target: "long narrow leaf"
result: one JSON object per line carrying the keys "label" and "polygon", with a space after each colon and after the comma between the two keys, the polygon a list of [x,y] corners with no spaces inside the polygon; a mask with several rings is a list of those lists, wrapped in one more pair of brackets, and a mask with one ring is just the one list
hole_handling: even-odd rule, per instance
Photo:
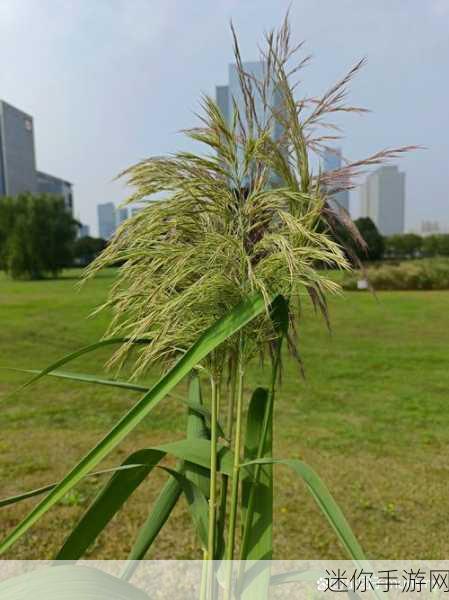
{"label": "long narrow leaf", "polygon": [[[147,386],[140,385],[125,381],[119,380],[104,379],[97,376],[83,373],[77,373],[62,371],[54,371],[42,375],[86,383],[120,388],[138,392],[148,392],[150,388]],[[211,415],[209,410],[203,406],[183,399],[178,394],[170,393],[170,396],[184,403],[192,410],[206,419],[206,423],[210,424]],[[15,368],[11,367],[0,367],[0,370],[10,370],[18,372],[35,374],[39,375],[44,372],[40,370]],[[220,423],[217,423],[220,436],[225,437],[223,429]]]}
{"label": "long narrow leaf", "polygon": [[[61,366],[78,358],[83,355],[94,351],[100,348],[110,345],[117,345],[129,341],[127,338],[119,337],[108,338],[81,348],[74,352],[64,356],[53,363],[41,371],[14,391],[4,397],[5,399],[17,394],[43,377]],[[150,340],[138,339],[131,342],[137,344],[142,344],[149,343]]]}
{"label": "long narrow leaf", "polygon": [[[188,440],[210,440],[210,424],[211,418],[210,411],[204,407],[202,397],[200,379],[197,372],[193,371],[191,375],[189,383],[187,403],[188,409],[186,434]],[[183,461],[179,466],[179,471],[184,473],[194,484],[200,487],[206,497],[208,497],[210,485],[209,465],[205,468],[190,462]]]}
{"label": "long narrow leaf", "polygon": [[[203,439],[185,439],[175,442],[171,442],[158,445],[156,449],[161,450],[175,457],[190,463],[209,469],[210,465],[210,451],[211,445],[209,440]],[[219,444],[217,451],[217,468],[219,472],[230,475],[232,471],[233,461],[233,454],[231,450],[225,446]]]}
{"label": "long narrow leaf", "polygon": [[[55,559],[74,560],[79,559],[124,503],[157,465],[167,453],[201,467],[206,468],[210,459],[210,444],[208,440],[193,439],[164,444],[157,447],[140,450],[135,452],[125,459],[123,466],[136,465],[140,467],[131,471],[125,470],[115,473],[108,483],[100,492],[77,525],[72,531]],[[229,470],[232,458],[231,453],[226,448],[221,448],[219,454],[221,458],[220,467]]]}
{"label": "long narrow leaf", "polygon": [[[170,477],[165,484],[153,505],[151,511],[141,529],[128,557],[128,562],[122,574],[122,578],[129,580],[136,568],[136,561],[143,559],[170,515],[182,492],[182,486],[174,477]],[[188,401],[189,408],[187,418],[187,439],[208,439],[208,433],[203,417],[197,410],[203,406],[199,376],[194,371],[189,382]],[[193,463],[186,463],[190,466],[190,477],[198,481],[200,475],[193,470]],[[185,463],[181,461],[180,470],[184,468]],[[209,484],[206,480],[206,490]],[[202,469],[197,465],[195,469]]]}
{"label": "long narrow leaf", "polygon": [[[282,296],[277,296],[270,307],[270,317],[278,337],[274,345],[274,353],[272,357],[272,368],[270,392],[258,389],[253,396],[248,416],[246,451],[247,460],[272,456],[273,434],[273,421],[275,389],[281,362],[283,338],[288,335],[289,323],[289,302]],[[244,494],[243,519],[244,524],[241,548],[241,559],[246,560],[259,560],[270,559],[272,555],[273,488],[272,467],[257,464],[251,474],[253,481],[250,483],[242,481]]]}
{"label": "long narrow leaf", "polygon": [[[25,369],[9,367],[2,367],[1,370],[10,370],[18,372],[39,375],[45,375],[57,378],[72,380],[85,383],[96,384],[127,389],[138,392],[147,392],[149,387],[136,384],[130,382],[100,378],[94,375],[61,371],[53,371],[45,373],[41,370],[31,369]],[[26,385],[30,385],[31,381],[24,384]]]}
{"label": "long narrow leaf", "polygon": [[179,482],[175,478],[170,477],[165,484],[154,503],[147,519],[139,531],[138,536],[128,556],[128,561],[121,576],[124,580],[129,580],[137,567],[135,562],[143,559],[169,517],[179,498],[182,492],[182,488]]}
{"label": "long narrow leaf", "polygon": [[[0,508],[43,494],[55,488],[59,483],[53,483],[33,490],[14,495],[0,500]],[[99,476],[105,474],[110,474],[122,470],[139,468],[141,465],[130,464],[125,466],[120,466],[89,473],[86,478]]]}
{"label": "long narrow leaf", "polygon": [[303,479],[317,504],[332,526],[341,542],[352,559],[360,561],[366,560],[364,553],[341,510],[325,485],[313,469],[298,459],[277,459],[263,458],[241,465],[243,467],[255,464],[282,464],[290,467]]}
{"label": "long narrow leaf", "polygon": [[201,491],[200,488],[191,481],[182,473],[166,467],[163,467],[181,486],[186,497],[195,527],[202,545],[203,549],[207,549],[208,537],[208,514],[209,506],[205,496]]}
{"label": "long narrow leaf", "polygon": [[70,534],[56,556],[58,560],[78,560],[109,522],[123,504],[165,455],[163,451],[152,449],[145,449],[133,453],[125,460],[124,464],[139,464],[143,466],[131,471],[114,474],[106,486],[102,489],[80,521]]}
{"label": "long narrow leaf", "polygon": [[0,546],[0,553],[4,552],[16,541],[44,514],[119,444],[166,395],[202,360],[214,349],[265,310],[265,304],[263,296],[259,292],[236,307],[227,315],[219,320],[203,334],[172,368],[119,422],[66,476],[56,488],[50,492],[46,498],[33,509],[6,538]]}
{"label": "long narrow leaf", "polygon": [[5,600],[124,600],[150,600],[146,592],[112,575],[90,565],[72,565],[64,564],[55,568],[51,566],[42,566],[38,568],[22,569],[22,573],[13,577],[8,577],[6,573],[0,582],[0,599]]}
{"label": "long narrow leaf", "polygon": [[[205,423],[210,430],[211,419],[211,415],[210,410],[203,406],[191,402],[188,400],[184,402],[191,411],[204,418]],[[223,438],[226,437],[222,426],[218,420],[217,423],[217,427],[219,435]]]}
{"label": "long narrow leaf", "polygon": [[[242,600],[253,598],[263,599],[268,597],[270,582],[270,570],[267,563],[272,557],[273,494],[273,469],[271,465],[258,466],[254,465],[250,469],[249,476],[242,479],[242,517],[243,527],[240,570],[238,580],[238,587],[241,593]],[[261,450],[260,445],[264,430],[265,421],[270,410],[270,399],[268,390],[264,388],[257,388],[251,398],[248,411],[245,439],[244,458],[247,462],[258,458],[260,450],[263,457],[272,457],[272,438],[271,415],[265,438],[265,442]]]}
{"label": "long narrow leaf", "polygon": [[[260,471],[258,480],[254,482],[255,464],[250,470],[248,476],[242,480],[242,519],[244,526],[243,536],[246,541],[246,546],[241,557],[242,560],[270,560],[272,556],[273,485],[271,465],[265,465]],[[258,458],[259,442],[262,434],[265,416],[268,409],[269,397],[268,389],[258,387],[253,394],[249,406],[245,439],[244,460],[248,462]],[[271,440],[271,426],[263,450],[263,457],[270,457],[272,453]],[[252,495],[252,504],[247,515],[248,503]]]}
{"label": "long narrow leaf", "polygon": [[[70,380],[86,383],[120,388],[138,392],[148,392],[150,388],[147,386],[140,385],[125,381],[119,380],[104,379],[97,376],[83,373],[77,373],[62,371],[54,371],[44,374],[42,370],[16,368],[10,367],[0,367],[0,370],[9,370],[24,373],[28,373]],[[170,396],[184,403],[193,411],[202,416],[206,419],[206,423],[210,424],[211,417],[210,412],[207,408],[201,405],[193,403],[188,400],[186,401],[176,394],[170,392]],[[223,429],[220,423],[217,423],[220,436],[225,437]]]}

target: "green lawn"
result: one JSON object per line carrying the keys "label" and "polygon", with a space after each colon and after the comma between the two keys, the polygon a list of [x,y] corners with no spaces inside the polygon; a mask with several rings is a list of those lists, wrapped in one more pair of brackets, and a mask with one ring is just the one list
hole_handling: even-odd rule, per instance
{"label": "green lawn", "polygon": [[[369,556],[373,558],[436,559],[449,555],[449,409],[449,313],[448,309],[449,292],[382,292],[377,299],[367,293],[352,292],[331,301],[332,336],[328,334],[321,318],[306,308],[300,330],[300,344],[307,377],[302,379],[295,364],[286,358],[282,389],[277,400],[276,456],[303,458],[319,472],[342,507]],[[1,497],[57,480],[137,399],[134,393],[47,378],[17,396],[3,401],[0,446]],[[107,314],[87,319],[92,309],[103,301],[114,272],[104,274],[80,291],[75,289],[77,270],[60,280],[41,282],[13,282],[0,275],[0,365],[6,367],[40,368],[67,352],[98,339],[106,329]],[[287,470],[277,467],[275,550],[276,558],[337,558],[345,555],[304,488]],[[63,500],[10,551],[7,558],[50,558],[101,483],[91,479]],[[103,533],[89,554],[93,558],[124,558],[164,475],[156,472]],[[131,450],[182,435],[184,409],[173,399],[167,399],[110,458],[107,464],[116,464]],[[197,558],[193,535],[186,534],[190,518],[182,503],[161,535],[150,558]],[[0,531],[3,536],[32,506],[33,499],[0,511]],[[108,354],[101,351],[73,363],[71,370],[100,373]],[[4,370],[0,372],[0,393],[2,397],[24,380],[24,375]],[[248,377],[247,392],[263,382],[264,372],[255,365]]]}

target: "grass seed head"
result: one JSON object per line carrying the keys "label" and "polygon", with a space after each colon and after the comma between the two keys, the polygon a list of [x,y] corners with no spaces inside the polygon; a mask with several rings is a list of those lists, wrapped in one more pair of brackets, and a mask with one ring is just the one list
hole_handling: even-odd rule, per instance
{"label": "grass seed head", "polygon": [[[267,34],[261,56],[265,69],[260,81],[245,71],[236,34],[233,28],[235,58],[239,74],[243,105],[234,104],[233,114],[228,124],[214,100],[203,96],[200,126],[185,131],[186,136],[205,145],[206,153],[179,152],[172,156],[149,158],[127,169],[122,175],[134,190],[127,203],[142,202],[142,210],[122,224],[105,250],[88,269],[87,275],[120,262],[118,278],[105,305],[114,314],[108,334],[151,340],[133,355],[133,372],[136,377],[157,361],[167,367],[195,341],[200,334],[254,291],[262,292],[267,304],[267,314],[248,325],[243,331],[247,358],[268,347],[275,334],[268,313],[269,300],[275,292],[290,298],[292,335],[288,337],[292,348],[296,308],[305,294],[326,317],[326,296],[340,289],[323,267],[349,269],[345,251],[335,240],[331,229],[343,226],[357,239],[357,231],[348,214],[328,199],[330,193],[353,187],[355,178],[365,166],[379,163],[397,155],[402,149],[384,151],[331,172],[314,174],[310,166],[310,153],[322,153],[328,138],[324,132],[338,129],[328,121],[337,112],[362,112],[346,104],[347,85],[362,65],[362,60],[320,98],[295,98],[297,83],[293,80],[309,60],[295,57],[303,45],[292,46],[288,19],[278,31]],[[219,372],[236,351],[237,340],[235,335],[209,358],[206,367]],[[111,362],[121,364],[131,351],[131,343],[124,343]],[[279,101],[273,104],[274,93]]]}

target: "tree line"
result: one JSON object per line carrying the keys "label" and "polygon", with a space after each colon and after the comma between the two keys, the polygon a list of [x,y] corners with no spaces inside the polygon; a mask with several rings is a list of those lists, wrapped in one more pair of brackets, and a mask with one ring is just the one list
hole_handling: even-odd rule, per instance
{"label": "tree line", "polygon": [[[39,279],[49,276],[57,277],[63,268],[87,265],[103,250],[107,242],[100,238],[85,237],[77,239],[79,224],[66,209],[62,198],[46,195],[22,194],[16,197],[0,197],[0,268],[14,278]],[[423,257],[449,256],[449,234],[437,234],[423,237],[413,233],[383,237],[371,218],[358,218],[355,223],[367,246],[365,251],[350,238],[346,230],[337,231],[336,240],[362,261],[380,261],[384,259],[396,259],[400,260]]]}
{"label": "tree line", "polygon": [[96,238],[85,238],[77,239],[79,224],[66,209],[63,199],[50,195],[34,195],[26,193],[13,197],[0,197],[0,268],[16,279],[40,279],[46,277],[57,277],[62,269],[77,264],[87,264],[105,247],[106,241]]}
{"label": "tree line", "polygon": [[352,240],[344,238],[344,233],[342,232],[343,241],[345,246],[362,261],[380,261],[384,259],[403,260],[426,257],[449,256],[449,234],[436,234],[425,236],[421,236],[414,233],[408,233],[385,236],[381,235],[374,222],[368,216],[354,220],[359,231],[367,246],[366,250],[363,249]]}

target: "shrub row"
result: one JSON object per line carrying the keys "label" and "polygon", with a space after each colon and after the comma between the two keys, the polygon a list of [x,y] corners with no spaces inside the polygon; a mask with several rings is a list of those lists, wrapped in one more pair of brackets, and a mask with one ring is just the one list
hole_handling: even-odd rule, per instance
{"label": "shrub row", "polygon": [[[403,262],[398,264],[382,264],[378,266],[369,268],[367,271],[368,280],[375,290],[440,290],[449,289],[449,259],[424,259],[420,260]],[[357,271],[345,277],[343,281],[343,288],[349,290],[354,290],[358,289],[358,281],[362,280],[364,276],[361,272]]]}

